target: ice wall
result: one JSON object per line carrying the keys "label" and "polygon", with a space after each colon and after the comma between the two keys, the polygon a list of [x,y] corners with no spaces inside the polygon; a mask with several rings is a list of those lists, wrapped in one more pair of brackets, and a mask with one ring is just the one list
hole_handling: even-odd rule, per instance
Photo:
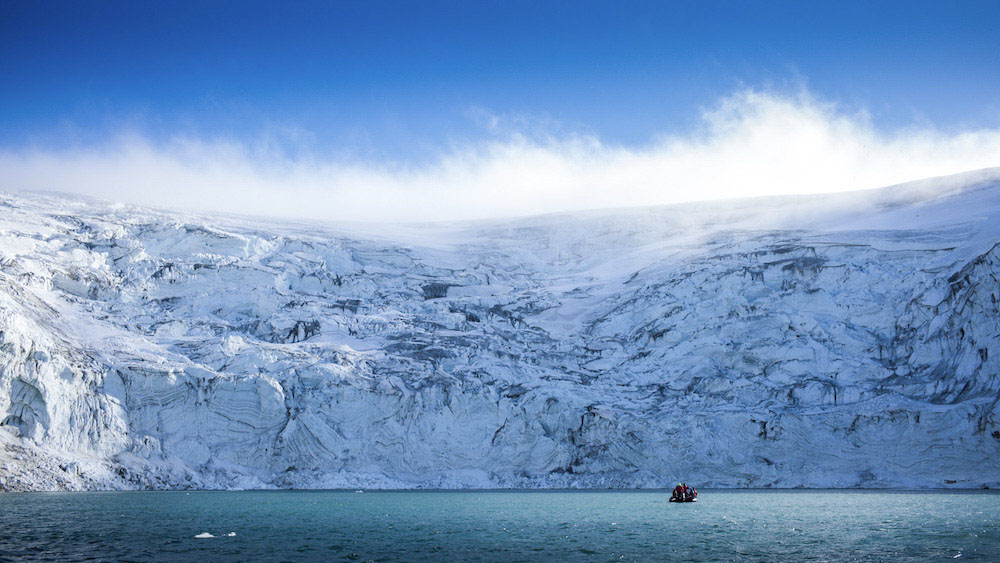
{"label": "ice wall", "polygon": [[661,487],[681,479],[707,486],[794,487],[1000,486],[1000,246],[1000,184],[996,171],[988,172],[852,195],[770,199],[547,216],[517,220],[384,229],[203,217],[32,194],[0,195],[0,489],[254,487]]}

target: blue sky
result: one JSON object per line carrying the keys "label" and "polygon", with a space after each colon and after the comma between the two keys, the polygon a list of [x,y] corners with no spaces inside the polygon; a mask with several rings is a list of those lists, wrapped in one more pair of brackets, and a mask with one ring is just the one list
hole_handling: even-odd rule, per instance
{"label": "blue sky", "polygon": [[3,2],[0,9],[0,147],[8,156],[26,151],[82,151],[119,142],[124,131],[157,150],[181,136],[189,143],[259,145],[263,139],[296,165],[299,153],[335,162],[435,166],[470,147],[523,135],[537,139],[593,137],[603,146],[644,151],[666,138],[704,134],[705,114],[748,91],[770,93],[803,110],[835,105],[830,116],[854,115],[875,133],[891,136],[911,128],[951,135],[1000,128],[1000,8],[999,2],[507,2],[274,2]]}
{"label": "blue sky", "polygon": [[949,127],[1000,121],[1000,2],[945,2],[711,2],[378,2],[338,3],[156,2],[5,2],[1,19],[0,68],[2,79],[0,134],[7,145],[71,134],[86,142],[126,125],[161,135],[182,131],[206,135],[246,136],[264,129],[304,129],[321,143],[342,144],[390,156],[411,151],[410,144],[435,146],[453,136],[481,134],[477,110],[551,122],[595,133],[610,141],[637,143],[690,126],[701,107],[744,85],[783,88],[804,86],[824,97],[868,109],[886,128],[918,121]]}

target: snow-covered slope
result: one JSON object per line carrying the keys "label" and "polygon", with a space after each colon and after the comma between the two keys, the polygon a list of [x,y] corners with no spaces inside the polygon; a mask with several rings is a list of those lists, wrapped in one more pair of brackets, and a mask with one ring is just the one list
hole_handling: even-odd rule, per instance
{"label": "snow-covered slope", "polygon": [[388,228],[352,225],[334,227],[164,212],[37,194],[0,194],[0,489],[176,487],[601,487],[664,486],[681,479],[707,486],[994,486],[1000,483],[1000,170],[990,170],[857,194],[768,199],[544,216],[518,220]]}

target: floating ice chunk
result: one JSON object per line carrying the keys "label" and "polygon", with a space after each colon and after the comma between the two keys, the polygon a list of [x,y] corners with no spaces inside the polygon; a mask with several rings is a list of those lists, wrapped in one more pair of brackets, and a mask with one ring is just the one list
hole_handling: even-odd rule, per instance
{"label": "floating ice chunk", "polygon": [[194,536],[195,538],[200,539],[214,538],[215,537],[213,534],[206,532]]}

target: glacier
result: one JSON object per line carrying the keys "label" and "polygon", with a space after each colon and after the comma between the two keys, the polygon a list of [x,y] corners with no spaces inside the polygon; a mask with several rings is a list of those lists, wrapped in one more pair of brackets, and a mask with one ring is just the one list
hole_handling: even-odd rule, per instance
{"label": "glacier", "polygon": [[708,487],[997,487],[1000,475],[1000,168],[861,192],[595,211],[487,221],[399,225],[333,224],[167,211],[34,192],[0,193],[0,490],[264,488],[666,487],[681,479]]}

